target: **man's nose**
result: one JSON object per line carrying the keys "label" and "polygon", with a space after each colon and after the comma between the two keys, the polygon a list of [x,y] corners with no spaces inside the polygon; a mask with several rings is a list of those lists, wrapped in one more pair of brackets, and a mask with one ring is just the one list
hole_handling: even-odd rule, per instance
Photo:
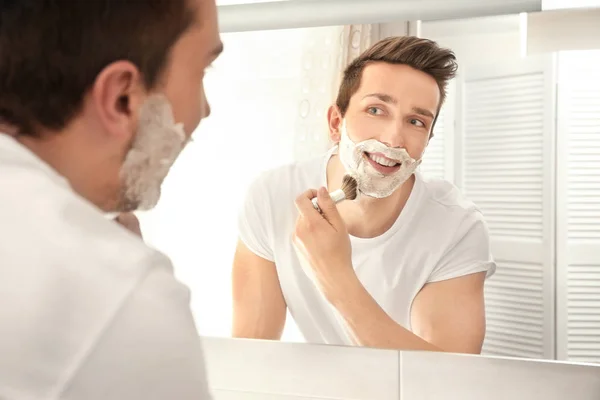
{"label": "man's nose", "polygon": [[396,148],[404,148],[404,139],[403,128],[402,124],[396,124],[385,131],[382,135],[380,141],[389,147]]}

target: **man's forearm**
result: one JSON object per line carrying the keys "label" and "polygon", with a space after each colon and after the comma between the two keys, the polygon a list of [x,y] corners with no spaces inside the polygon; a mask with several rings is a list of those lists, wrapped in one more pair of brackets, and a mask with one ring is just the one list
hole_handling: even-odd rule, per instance
{"label": "man's forearm", "polygon": [[377,303],[360,282],[356,276],[352,275],[340,281],[340,284],[334,293],[327,293],[326,297],[342,317],[358,345],[368,347],[408,350],[443,351],[395,322]]}

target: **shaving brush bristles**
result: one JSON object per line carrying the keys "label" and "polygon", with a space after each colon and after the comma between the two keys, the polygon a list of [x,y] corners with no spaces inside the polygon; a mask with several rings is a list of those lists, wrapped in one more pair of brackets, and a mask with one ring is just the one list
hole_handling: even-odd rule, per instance
{"label": "shaving brush bristles", "polygon": [[345,175],[343,178],[341,190],[343,191],[347,200],[354,200],[357,198],[358,190],[358,185],[357,180],[353,177],[349,175]]}

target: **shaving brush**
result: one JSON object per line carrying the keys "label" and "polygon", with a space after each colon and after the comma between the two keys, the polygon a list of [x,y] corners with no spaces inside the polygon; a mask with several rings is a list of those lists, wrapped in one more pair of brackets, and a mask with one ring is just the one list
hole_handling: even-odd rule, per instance
{"label": "shaving brush", "polygon": [[[357,180],[353,177],[349,175],[344,175],[342,183],[342,188],[330,193],[330,195],[335,204],[336,204],[344,200],[355,200],[357,196],[358,192],[358,185]],[[312,203],[315,209],[321,212],[321,210],[317,202],[317,197],[312,199]]]}

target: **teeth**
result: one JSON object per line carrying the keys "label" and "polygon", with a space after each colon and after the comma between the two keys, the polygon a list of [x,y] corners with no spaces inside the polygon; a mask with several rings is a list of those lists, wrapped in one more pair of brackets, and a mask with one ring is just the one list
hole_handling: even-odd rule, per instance
{"label": "teeth", "polygon": [[383,166],[392,167],[398,165],[398,163],[380,156],[368,154],[368,157],[377,163]]}

